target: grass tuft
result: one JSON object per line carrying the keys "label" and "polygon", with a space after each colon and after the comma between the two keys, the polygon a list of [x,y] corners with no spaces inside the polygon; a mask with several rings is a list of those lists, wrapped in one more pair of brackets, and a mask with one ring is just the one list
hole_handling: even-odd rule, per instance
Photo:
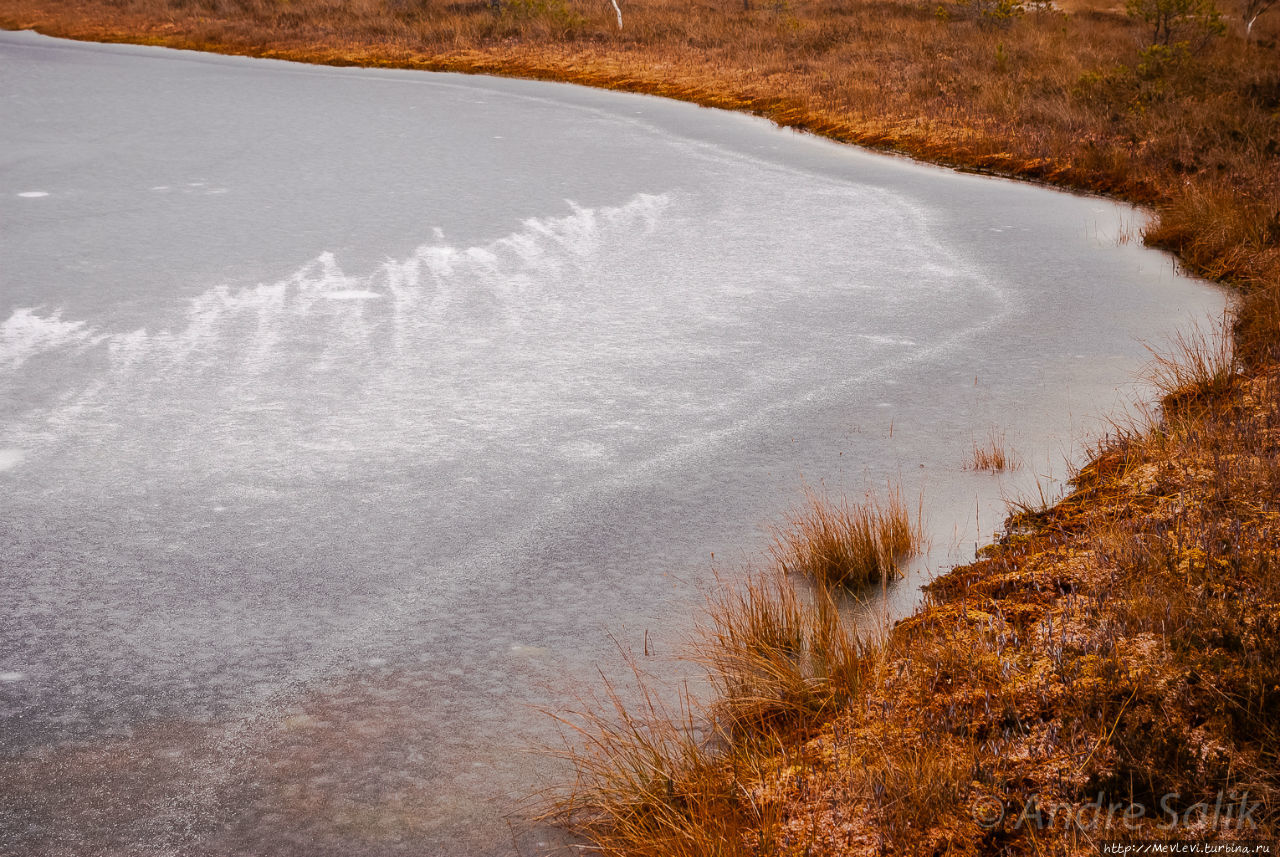
{"label": "grass tuft", "polygon": [[998,472],[1015,469],[1018,465],[1016,460],[1006,449],[1005,434],[992,429],[983,445],[974,442],[968,468],[975,470]]}
{"label": "grass tuft", "polygon": [[899,488],[892,488],[884,502],[870,499],[860,504],[850,503],[846,497],[832,497],[807,489],[804,504],[789,515],[785,526],[775,528],[771,552],[779,567],[786,573],[799,575],[823,587],[857,587],[884,582],[898,573],[898,563],[918,547],[922,536],[918,521],[913,521]]}
{"label": "grass tuft", "polygon": [[868,650],[853,625],[841,615],[830,592],[819,587],[806,597],[795,588],[794,581],[783,573],[751,578],[739,587],[720,591],[709,604],[710,622],[697,649],[698,659],[708,667],[718,697],[713,712],[724,730],[739,742],[750,736],[771,736],[822,722],[854,697],[869,668]]}
{"label": "grass tuft", "polygon": [[1204,410],[1214,407],[1235,390],[1241,377],[1237,371],[1230,328],[1226,318],[1210,327],[1197,325],[1188,331],[1179,331],[1171,337],[1165,350],[1157,350],[1147,346],[1154,359],[1145,374],[1159,394],[1167,415],[1183,414],[1192,409]]}
{"label": "grass tuft", "polygon": [[698,712],[687,694],[682,694],[674,709],[660,700],[637,670],[640,705],[628,707],[617,688],[607,684],[603,704],[571,716],[555,716],[569,730],[564,753],[577,771],[573,790],[558,800],[543,819],[553,820],[589,840],[598,854],[640,857],[699,857],[703,855],[738,855],[743,813],[733,787],[722,778],[720,757],[703,735]]}
{"label": "grass tuft", "polygon": [[706,625],[694,659],[706,667],[715,693],[710,701],[701,702],[685,689],[669,704],[633,662],[636,704],[627,706],[619,689],[607,682],[602,700],[573,716],[555,716],[568,730],[565,754],[578,772],[574,786],[546,815],[587,838],[596,852],[607,857],[738,857],[767,849],[779,835],[775,806],[754,796],[765,773],[760,764],[789,742],[820,727],[854,699],[866,676],[875,669],[875,646],[862,643],[853,622],[841,616],[827,592],[800,593],[790,578],[776,572],[746,579],[739,587],[723,590],[708,602]]}

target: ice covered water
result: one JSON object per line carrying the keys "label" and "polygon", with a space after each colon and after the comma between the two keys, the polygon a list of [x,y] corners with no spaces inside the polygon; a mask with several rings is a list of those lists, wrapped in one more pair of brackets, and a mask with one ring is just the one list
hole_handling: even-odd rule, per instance
{"label": "ice covered water", "polygon": [[[553,833],[525,821],[523,798],[566,772],[529,748],[555,736],[539,707],[562,711],[597,675],[622,669],[613,639],[673,655],[714,564],[727,572],[760,556],[765,530],[809,483],[856,495],[894,481],[924,496],[934,548],[917,574],[888,593],[889,610],[909,609],[921,575],[961,560],[999,523],[1000,497],[1053,481],[1099,415],[1133,398],[1142,342],[1222,306],[1221,294],[1175,275],[1165,257],[1121,242],[1136,215],[1106,203],[874,157],[773,129],[754,120],[651,99],[534,83],[386,72],[337,71],[0,34],[0,144],[10,154],[0,206],[0,777],[0,851],[27,854],[77,847],[114,853],[253,854],[530,853],[555,842]],[[996,426],[1025,465],[1004,479],[963,470],[970,447]],[[654,658],[647,666],[671,677],[686,668]]]}

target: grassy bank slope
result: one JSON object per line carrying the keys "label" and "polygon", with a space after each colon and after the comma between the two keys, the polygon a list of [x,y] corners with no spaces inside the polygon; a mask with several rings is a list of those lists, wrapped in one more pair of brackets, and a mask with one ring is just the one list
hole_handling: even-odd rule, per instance
{"label": "grassy bank slope", "polygon": [[769,584],[717,607],[721,632],[708,654],[727,700],[716,712],[767,712],[758,723],[729,719],[719,753],[709,753],[669,724],[616,732],[586,766],[620,789],[580,793],[579,817],[614,854],[1089,853],[1100,838],[1183,835],[1197,825],[1236,835],[1244,813],[1260,824],[1274,818],[1280,705],[1280,555],[1277,359],[1280,355],[1280,56],[1276,9],[1259,20],[1249,41],[1229,16],[1225,36],[1213,35],[1203,10],[1178,20],[1169,45],[1155,23],[1104,8],[1013,14],[997,0],[918,2],[800,0],[624,4],[621,31],[607,1],[507,0],[501,5],[393,0],[1,0],[0,24],[78,38],[131,41],[309,61],[513,74],[659,94],[760,114],[837,139],[904,151],[930,160],[1107,193],[1152,205],[1158,214],[1147,240],[1176,251],[1188,268],[1242,289],[1232,354],[1196,345],[1166,375],[1164,416],[1101,445],[1066,502],[1019,517],[1009,535],[983,559],[938,581],[930,604],[875,647],[858,644],[831,614]]}
{"label": "grassy bank slope", "polygon": [[[714,606],[710,667],[722,692],[708,716],[718,727],[719,746],[711,750],[670,742],[637,765],[636,749],[655,731],[636,728],[597,748],[572,811],[610,853],[659,855],[1098,854],[1101,841],[1275,840],[1280,762],[1280,451],[1280,373],[1269,371],[1250,378],[1202,375],[1178,385],[1161,423],[1111,438],[1080,473],[1073,494],[1050,509],[1024,511],[1011,519],[1009,532],[978,561],[933,583],[929,605],[895,627],[885,641],[850,652],[851,629],[826,627],[824,603],[791,609],[803,618],[768,616],[767,604],[794,603],[793,597],[757,588],[740,600]],[[772,720],[740,716],[744,688],[755,711],[771,711]],[[796,627],[818,627],[822,633],[795,634]]]}

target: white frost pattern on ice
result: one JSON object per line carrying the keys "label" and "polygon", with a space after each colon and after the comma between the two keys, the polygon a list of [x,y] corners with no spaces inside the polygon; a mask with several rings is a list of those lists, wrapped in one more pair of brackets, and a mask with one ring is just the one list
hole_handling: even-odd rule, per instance
{"label": "white frost pattern on ice", "polygon": [[[0,443],[58,470],[46,476],[76,490],[126,479],[133,483],[306,481],[415,466],[482,460],[509,482],[538,472],[571,481],[586,473],[617,473],[655,454],[706,444],[781,394],[796,400],[944,344],[977,325],[993,323],[1004,309],[1000,293],[950,261],[910,205],[880,204],[823,186],[790,202],[793,217],[817,205],[834,208],[833,227],[848,245],[778,225],[777,245],[797,254],[785,264],[760,257],[760,240],[710,247],[716,227],[701,211],[685,212],[676,194],[637,194],[621,206],[570,206],[567,215],[526,219],[515,232],[481,246],[459,247],[442,242],[440,231],[406,258],[387,261],[369,273],[349,274],[326,252],[281,281],[246,287],[213,287],[188,302],[184,323],[170,330],[111,332],[28,308],[16,311],[0,329],[0,385],[23,389],[23,365],[39,354],[75,356],[74,386],[0,428]],[[867,253],[859,245],[873,229],[901,238],[900,245]]]}
{"label": "white frost pattern on ice", "polygon": [[60,310],[41,317],[34,308],[19,308],[0,327],[0,368],[15,370],[32,357],[42,352],[71,347],[79,347],[93,342],[94,332],[81,321],[62,321]]}

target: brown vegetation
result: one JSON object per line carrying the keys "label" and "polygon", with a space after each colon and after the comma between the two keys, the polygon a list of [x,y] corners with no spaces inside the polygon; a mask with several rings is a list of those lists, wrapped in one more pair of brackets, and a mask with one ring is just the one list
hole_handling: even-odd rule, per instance
{"label": "brown vegetation", "polygon": [[[877,642],[867,645],[821,592],[806,601],[784,582],[757,581],[713,604],[711,629],[701,653],[719,693],[706,709],[689,704],[679,722],[658,716],[658,733],[638,726],[633,712],[595,723],[612,740],[607,755],[587,753],[583,772],[609,771],[609,790],[587,776],[566,806],[570,820],[594,836],[605,854],[806,854],[1095,854],[1100,840],[1271,839],[1275,836],[1280,782],[1280,446],[1280,371],[1240,380],[1219,408],[1167,414],[1160,423],[1124,433],[1100,446],[1069,497],[1050,509],[1011,518],[1009,532],[977,562],[946,575],[930,587],[928,605]],[[646,771],[662,771],[661,789],[617,788],[617,759],[635,768],[635,742],[643,740]],[[654,753],[654,734],[680,735],[679,755]]]}
{"label": "brown vegetation", "polygon": [[994,472],[1000,472],[1017,467],[1017,461],[1006,449],[1005,437],[1004,433],[991,429],[985,442],[981,445],[974,443],[969,462],[970,469]]}
{"label": "brown vegetation", "polygon": [[589,837],[601,854],[669,857],[773,853],[782,834],[779,807],[755,802],[747,786],[762,780],[799,736],[811,734],[857,699],[864,681],[876,672],[880,648],[867,643],[827,590],[801,591],[792,577],[780,572],[756,576],[713,594],[696,656],[707,668],[715,696],[710,703],[697,703],[686,690],[671,709],[652,691],[641,671],[636,670],[642,706],[626,707],[611,687],[603,705],[563,720],[581,740],[570,742],[570,755],[579,774],[575,787],[551,814]]}
{"label": "brown vegetation", "polygon": [[857,587],[884,582],[896,574],[899,561],[917,549],[921,536],[919,522],[913,522],[899,489],[891,488],[885,501],[869,498],[863,504],[851,504],[845,497],[833,498],[807,490],[804,506],[790,515],[784,527],[775,528],[771,553],[784,573],[797,574],[822,587]]}
{"label": "brown vegetation", "polygon": [[[783,125],[963,167],[1115,195],[1155,207],[1147,242],[1174,250],[1187,269],[1239,287],[1243,296],[1229,337],[1188,336],[1157,362],[1153,377],[1163,398],[1162,416],[1101,444],[1062,504],[1017,513],[1001,542],[933,584],[928,605],[871,646],[845,621],[824,588],[803,596],[787,578],[758,580],[715,601],[703,657],[718,695],[707,707],[686,699],[672,712],[650,697],[648,711],[604,710],[580,722],[579,788],[563,809],[608,854],[1091,854],[1101,838],[1185,838],[1195,822],[1201,835],[1258,837],[1240,820],[1223,830],[1221,807],[1258,804],[1248,816],[1274,835],[1280,750],[1280,446],[1280,55],[1276,13],[1245,21],[1269,4],[1242,0],[1221,19],[1203,0],[1074,0],[1067,10],[1000,0],[628,0],[622,29],[604,0],[505,0],[499,3],[413,0],[3,0],[0,24],[79,38],[131,41],[309,61],[510,74],[658,94],[764,115]],[[804,568],[808,539],[825,545],[827,529],[858,532],[856,507],[811,504],[780,536],[778,561]],[[884,544],[871,537],[857,556],[885,557]],[[1180,824],[1161,829],[1171,810]]]}
{"label": "brown vegetation", "polygon": [[1202,325],[1173,334],[1166,350],[1151,349],[1153,359],[1147,370],[1147,377],[1154,385],[1165,413],[1184,414],[1190,407],[1216,411],[1242,380],[1238,373],[1228,320],[1223,318],[1223,324],[1206,329]]}

